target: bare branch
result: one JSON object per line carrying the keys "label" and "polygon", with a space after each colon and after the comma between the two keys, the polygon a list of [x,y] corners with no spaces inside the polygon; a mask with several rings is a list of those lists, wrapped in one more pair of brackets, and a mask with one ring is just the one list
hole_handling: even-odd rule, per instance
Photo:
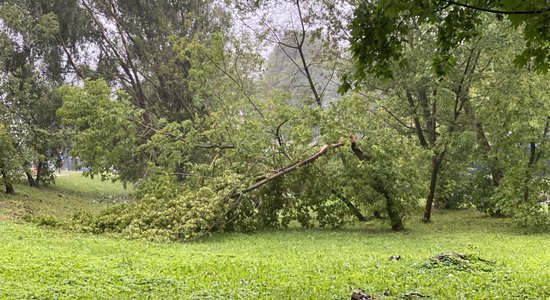
{"label": "bare branch", "polygon": [[487,12],[496,14],[511,15],[521,15],[538,14],[542,14],[550,11],[550,8],[543,8],[527,11],[506,11],[480,7],[454,1],[450,0],[441,0],[439,1],[445,2],[449,4],[467,8],[479,11]]}

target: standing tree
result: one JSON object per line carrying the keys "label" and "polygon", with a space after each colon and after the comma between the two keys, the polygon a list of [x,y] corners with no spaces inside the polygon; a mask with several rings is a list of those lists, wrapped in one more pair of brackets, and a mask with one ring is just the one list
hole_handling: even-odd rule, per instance
{"label": "standing tree", "polygon": [[[59,164],[59,154],[65,146],[65,139],[55,112],[60,105],[60,100],[52,91],[66,79],[65,52],[57,44],[59,39],[71,40],[75,30],[66,22],[74,16],[62,9],[74,7],[74,4],[66,6],[51,3],[51,1],[14,1],[5,1],[1,4],[0,15],[2,22],[0,26],[0,36],[3,52],[1,57],[0,66],[3,75],[0,85],[3,95],[1,102],[5,112],[2,116],[3,122],[9,126],[11,132],[23,154],[20,163],[26,173],[30,185],[36,187],[53,181],[53,165]],[[37,173],[35,178],[30,170],[31,166],[36,167]],[[60,19],[56,12],[61,13],[66,19]]]}
{"label": "standing tree", "polygon": [[[548,39],[548,25],[546,21],[550,13],[548,8],[529,1],[519,4],[514,1],[494,1],[485,6],[476,6],[468,2],[462,3],[454,1],[404,1],[383,0],[374,2],[364,1],[355,8],[353,21],[350,26],[351,36],[351,48],[354,59],[355,67],[352,77],[355,81],[347,80],[343,86],[344,90],[368,84],[369,73],[381,78],[404,78],[394,69],[393,65],[408,66],[407,59],[416,32],[433,40],[428,49],[433,49],[433,53],[428,54],[432,65],[427,80],[420,87],[416,106],[414,95],[410,90],[403,94],[415,115],[413,127],[417,134],[421,145],[427,146],[433,150],[431,183],[426,205],[424,220],[429,222],[432,202],[435,198],[435,192],[437,185],[437,176],[445,155],[448,150],[445,136],[457,130],[460,115],[465,112],[469,118],[475,118],[471,106],[469,93],[481,52],[477,44],[484,29],[482,12],[498,13],[497,20],[506,15],[516,27],[523,25],[526,44],[523,52],[514,60],[521,65],[525,65],[529,59],[533,59],[535,68],[541,72],[548,69],[548,49],[544,46]],[[437,87],[449,80],[445,78],[454,78],[455,83],[446,87],[454,96],[454,104],[450,103],[450,118],[444,118],[449,124],[440,124],[444,119],[436,116],[441,110],[441,105],[437,105],[437,97],[443,93]],[[490,162],[495,185],[500,181],[501,171],[495,162]],[[478,137],[488,151],[486,139],[483,135],[483,129],[478,121],[477,129]],[[440,138],[436,128],[441,125],[445,132]],[[436,139],[443,140],[440,146],[434,147]],[[535,34],[534,28],[538,28],[540,34]],[[458,51],[466,46],[468,51]],[[427,130],[427,136],[422,133]]]}
{"label": "standing tree", "polygon": [[5,187],[5,192],[8,194],[15,194],[15,189],[12,182],[17,172],[19,167],[19,163],[17,160],[17,153],[16,149],[14,145],[15,143],[13,139],[2,123],[0,123],[0,175],[2,176],[2,180]]}

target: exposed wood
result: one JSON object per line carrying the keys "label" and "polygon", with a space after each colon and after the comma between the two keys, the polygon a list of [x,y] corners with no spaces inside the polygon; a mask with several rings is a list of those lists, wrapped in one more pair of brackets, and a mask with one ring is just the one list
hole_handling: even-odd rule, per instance
{"label": "exposed wood", "polygon": [[[224,145],[212,144],[210,145],[195,145],[195,148],[208,149],[228,149],[232,149],[236,147],[233,145]],[[183,140],[183,138],[180,138],[176,137],[178,140]],[[170,136],[175,137],[171,134],[168,133]],[[159,133],[166,134],[165,132],[161,132]]]}

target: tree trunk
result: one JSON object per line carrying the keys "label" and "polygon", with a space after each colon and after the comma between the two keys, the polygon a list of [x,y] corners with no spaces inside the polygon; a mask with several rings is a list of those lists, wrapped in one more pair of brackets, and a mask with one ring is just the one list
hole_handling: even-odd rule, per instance
{"label": "tree trunk", "polygon": [[386,204],[386,210],[391,224],[392,230],[397,231],[405,230],[404,229],[403,219],[398,207],[397,206],[394,199],[389,194],[383,184],[377,179],[375,179],[375,185],[374,187],[376,191],[384,196]]}
{"label": "tree trunk", "polygon": [[[376,191],[384,196],[386,204],[386,210],[390,219],[391,226],[394,231],[399,231],[404,229],[404,225],[403,223],[401,214],[393,198],[389,194],[383,184],[378,177],[375,177],[374,182],[375,182],[374,187]],[[365,155],[359,148],[356,143],[356,140],[354,136],[351,136],[350,138],[352,150],[359,160],[363,161],[370,159],[370,156]]]}
{"label": "tree trunk", "polygon": [[25,170],[25,174],[26,174],[29,186],[34,187],[36,187],[36,183],[34,179],[34,177],[33,177],[31,172],[27,170],[26,172]]}
{"label": "tree trunk", "polygon": [[344,196],[337,193],[336,190],[332,190],[331,192],[341,200],[351,211],[356,217],[359,221],[364,222],[368,221],[367,220],[365,216],[361,213],[357,207]]}
{"label": "tree trunk", "polygon": [[466,115],[472,120],[473,124],[480,147],[483,153],[487,160],[490,173],[491,173],[493,184],[495,187],[499,185],[501,180],[503,176],[503,169],[499,168],[497,160],[491,157],[491,147],[488,139],[486,135],[482,124],[478,120],[474,111],[471,105],[469,98],[465,98],[464,103],[464,110]]}
{"label": "tree trunk", "polygon": [[9,180],[5,172],[3,171],[2,170],[2,174],[4,182],[5,188],[5,192],[8,194],[15,194],[15,190],[13,185]]}
{"label": "tree trunk", "polygon": [[531,170],[534,164],[535,164],[536,154],[536,146],[535,142],[530,142],[530,151],[529,158],[528,167],[525,173],[523,201],[527,202],[529,198],[529,182],[532,178],[531,174]]}
{"label": "tree trunk", "polygon": [[430,222],[432,206],[434,201],[437,184],[438,173],[444,157],[445,151],[436,154],[432,158],[432,167],[430,181],[429,192],[427,198],[423,220],[425,223]]}
{"label": "tree trunk", "polygon": [[6,193],[9,194],[15,194],[15,190],[12,184],[10,183],[5,183]]}
{"label": "tree trunk", "polygon": [[40,186],[40,182],[42,178],[42,174],[44,166],[44,162],[40,160],[37,166],[37,173],[34,187],[38,187],[37,188]]}

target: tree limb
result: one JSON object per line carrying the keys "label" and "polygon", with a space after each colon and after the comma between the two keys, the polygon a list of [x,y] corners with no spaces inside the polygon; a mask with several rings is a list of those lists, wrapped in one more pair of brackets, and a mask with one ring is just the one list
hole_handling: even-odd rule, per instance
{"label": "tree limb", "polygon": [[350,136],[351,148],[354,153],[358,158],[358,159],[362,161],[366,160],[369,160],[371,157],[364,154],[361,149],[359,149],[356,143],[356,140],[354,135]]}
{"label": "tree limb", "polygon": [[54,37],[59,43],[67,56],[68,63],[72,66],[74,70],[78,77],[82,80],[86,79],[85,78],[82,72],[81,72],[76,64],[73,59],[71,54],[68,49],[67,46],[64,41],[60,34],[56,33],[52,34]]}
{"label": "tree limb", "polygon": [[550,11],[550,8],[544,8],[527,11],[506,11],[480,7],[467,4],[454,1],[450,0],[441,0],[439,1],[445,2],[449,4],[454,5],[479,11],[492,13],[496,14],[511,15],[519,15],[538,14],[542,14]]}
{"label": "tree limb", "polygon": [[344,145],[344,143],[338,143],[336,144],[329,144],[322,146],[318,152],[312,155],[305,159],[282,168],[276,173],[266,177],[263,179],[258,181],[252,185],[244,189],[229,196],[230,198],[234,199],[238,198],[242,195],[257,189],[273,180],[293,171],[297,169],[302,166],[312,163],[320,157],[326,154],[329,150],[334,149],[340,147]]}

